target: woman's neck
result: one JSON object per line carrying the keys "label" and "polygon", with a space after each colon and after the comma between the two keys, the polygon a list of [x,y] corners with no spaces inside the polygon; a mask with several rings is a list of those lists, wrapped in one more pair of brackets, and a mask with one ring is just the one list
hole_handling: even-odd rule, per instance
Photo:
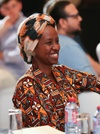
{"label": "woman's neck", "polygon": [[40,69],[42,72],[48,76],[50,76],[52,73],[52,65],[45,65],[41,63],[38,63],[34,61],[32,64],[33,68],[35,67]]}
{"label": "woman's neck", "polygon": [[56,83],[56,80],[53,74],[52,69],[52,64],[51,66],[47,65],[45,65],[41,64],[43,65],[37,64],[34,62],[32,65],[34,69],[34,65],[36,67],[37,65],[37,69],[38,68],[51,79]]}

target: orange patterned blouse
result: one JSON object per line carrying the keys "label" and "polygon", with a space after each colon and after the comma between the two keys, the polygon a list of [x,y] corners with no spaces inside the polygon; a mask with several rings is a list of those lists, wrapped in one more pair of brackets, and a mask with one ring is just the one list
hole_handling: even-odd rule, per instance
{"label": "orange patterned blouse", "polygon": [[22,110],[23,118],[23,127],[31,127],[36,126],[49,125],[58,129],[64,131],[64,108],[66,104],[69,97],[75,97],[78,104],[78,99],[77,94],[83,91],[89,90],[95,92],[100,93],[100,83],[94,75],[89,74],[81,72],[74,70],[62,65],[52,66],[52,71],[56,80],[55,84],[49,77],[36,67],[31,67],[29,71],[18,81],[15,92],[13,96],[13,101],[15,108],[19,108]]}

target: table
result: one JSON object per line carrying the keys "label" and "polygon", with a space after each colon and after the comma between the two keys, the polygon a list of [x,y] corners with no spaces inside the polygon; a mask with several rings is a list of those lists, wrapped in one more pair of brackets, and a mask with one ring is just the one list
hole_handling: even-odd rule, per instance
{"label": "table", "polygon": [[[48,126],[44,126],[36,127],[26,128],[22,129],[22,131],[19,130],[13,131],[13,134],[65,134],[65,132],[60,131],[47,125]],[[9,133],[8,129],[2,129],[4,130],[0,130],[0,134],[9,134]],[[93,134],[93,132],[90,133]]]}
{"label": "table", "polygon": [[[22,130],[22,133],[24,134],[34,134],[32,133],[37,134],[66,134],[63,132],[58,130],[47,125],[48,126],[42,126],[36,127],[26,128]],[[21,134],[21,133],[18,129],[17,131],[14,131],[14,134]]]}

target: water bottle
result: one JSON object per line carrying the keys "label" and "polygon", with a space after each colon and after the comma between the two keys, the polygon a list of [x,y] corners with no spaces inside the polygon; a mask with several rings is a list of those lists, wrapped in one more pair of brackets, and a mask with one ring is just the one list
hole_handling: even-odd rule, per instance
{"label": "water bottle", "polygon": [[76,102],[76,99],[72,97],[73,98],[69,98],[67,105],[65,107],[65,134],[76,134],[77,132],[76,133],[77,125],[77,116],[79,108]]}
{"label": "water bottle", "polygon": [[97,109],[93,117],[93,134],[100,134],[100,106],[97,106]]}

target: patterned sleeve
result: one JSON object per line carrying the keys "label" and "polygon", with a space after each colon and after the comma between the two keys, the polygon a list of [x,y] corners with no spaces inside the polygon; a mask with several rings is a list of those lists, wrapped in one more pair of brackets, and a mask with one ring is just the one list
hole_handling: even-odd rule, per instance
{"label": "patterned sleeve", "polygon": [[[53,124],[49,124],[50,120],[49,122],[49,116],[47,114],[47,113],[43,107],[41,103],[41,100],[39,94],[38,96],[38,91],[39,93],[41,89],[40,85],[38,85],[33,79],[26,77],[28,78],[24,78],[20,80],[17,84],[15,92],[12,99],[13,103],[15,108],[18,108],[22,110],[23,126],[24,127],[31,127],[35,126],[46,125],[48,122],[48,125],[53,126]],[[46,120],[47,121],[44,121],[44,117],[47,117]],[[41,117],[42,115],[43,117]]]}
{"label": "patterned sleeve", "polygon": [[72,69],[68,68],[64,66],[63,66],[62,70],[65,74],[66,77],[69,81],[72,86],[76,91],[78,93],[82,92],[83,91],[93,91],[99,93],[100,93],[100,82],[95,75],[90,74],[88,73],[82,72]]}

